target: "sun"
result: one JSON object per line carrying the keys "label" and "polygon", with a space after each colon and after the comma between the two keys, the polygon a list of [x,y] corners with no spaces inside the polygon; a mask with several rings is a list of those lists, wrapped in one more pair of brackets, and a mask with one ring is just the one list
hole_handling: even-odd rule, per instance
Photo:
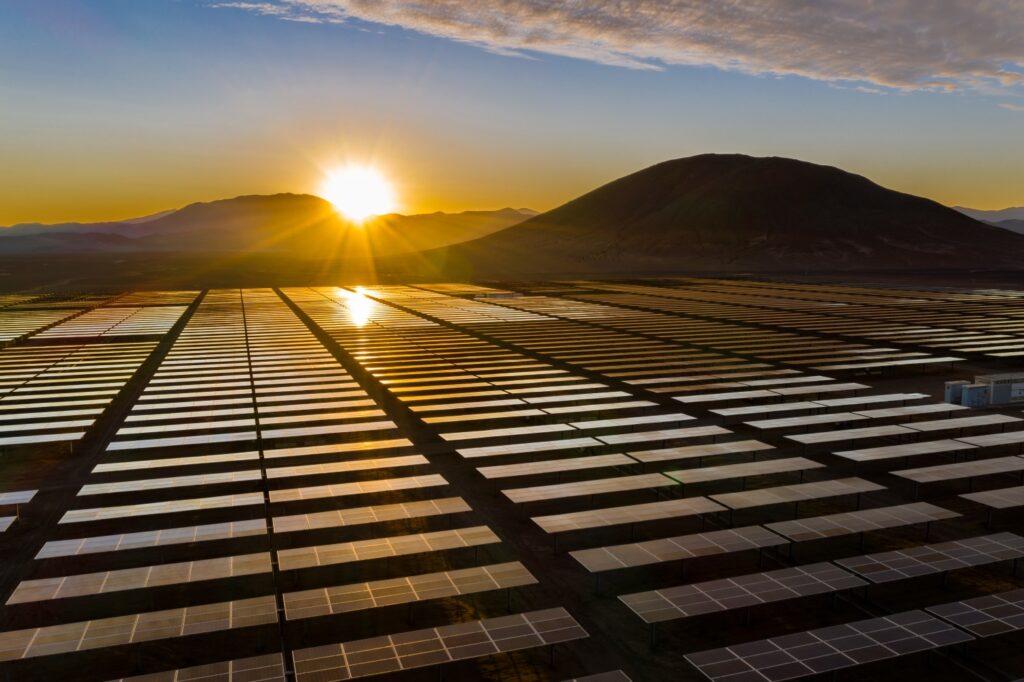
{"label": "sun", "polygon": [[338,212],[351,221],[360,223],[373,216],[394,212],[396,208],[395,194],[391,183],[378,171],[370,167],[352,165],[330,171],[325,178],[319,194],[333,205]]}

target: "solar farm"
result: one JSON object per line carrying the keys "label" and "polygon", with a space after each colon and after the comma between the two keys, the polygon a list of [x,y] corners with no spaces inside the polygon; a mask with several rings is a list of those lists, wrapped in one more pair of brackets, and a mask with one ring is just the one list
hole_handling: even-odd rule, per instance
{"label": "solar farm", "polygon": [[672,278],[655,280],[427,284],[0,295],[0,679],[167,682],[330,682],[349,679],[770,682],[830,675],[852,680],[1016,680],[1024,673],[1024,416],[1021,403],[977,408],[942,401],[944,381],[1019,371],[1024,353],[1024,291],[825,284],[742,279]]}

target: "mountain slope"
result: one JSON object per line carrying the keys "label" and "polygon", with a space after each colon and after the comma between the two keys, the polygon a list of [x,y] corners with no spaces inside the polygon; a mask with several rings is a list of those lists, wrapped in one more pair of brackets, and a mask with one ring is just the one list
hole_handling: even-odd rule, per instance
{"label": "mountain slope", "polygon": [[89,224],[73,223],[52,226],[22,225],[0,230],[0,253],[73,254],[118,252],[162,254],[271,253],[304,258],[319,258],[329,253],[332,258],[363,257],[369,254],[381,256],[436,248],[484,236],[530,217],[532,212],[508,208],[497,211],[471,211],[455,214],[392,215],[380,216],[358,227],[344,221],[327,201],[308,195],[280,194],[269,196],[246,196],[211,202],[191,204],[182,209],[137,220]]}
{"label": "mountain slope", "polygon": [[991,223],[996,223],[1008,220],[1024,220],[1024,207],[1013,207],[997,210],[985,210],[956,206],[954,209],[977,220],[983,221]]}
{"label": "mountain slope", "polygon": [[977,221],[930,200],[888,190],[860,176],[829,167],[790,159],[708,154],[664,162],[611,182],[564,205],[495,234],[431,254],[429,260],[452,271],[505,276],[523,274],[593,272],[636,273],[687,270],[800,270],[969,267],[1011,265],[1016,268],[1024,251],[1024,238]]}
{"label": "mountain slope", "polygon": [[986,221],[990,224],[1019,234],[1024,234],[1024,219],[1007,219],[1009,220],[993,221]]}

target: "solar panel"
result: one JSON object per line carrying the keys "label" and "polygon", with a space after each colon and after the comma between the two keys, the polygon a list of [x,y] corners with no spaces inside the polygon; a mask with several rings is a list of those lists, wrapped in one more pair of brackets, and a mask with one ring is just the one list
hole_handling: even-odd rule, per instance
{"label": "solar panel", "polygon": [[1022,420],[1020,418],[999,414],[983,414],[969,417],[952,418],[928,421],[909,422],[902,425],[908,428],[923,432],[970,428],[983,426],[1002,425]]}
{"label": "solar panel", "polygon": [[98,508],[72,509],[65,513],[59,523],[73,523],[170,513],[191,512],[219,508],[230,508],[253,505],[263,505],[263,493],[246,493],[241,494],[177,500]]}
{"label": "solar panel", "polygon": [[520,562],[504,563],[450,571],[445,571],[295,592],[284,593],[283,598],[287,620],[291,620],[370,609],[393,605],[535,584],[537,581]]}
{"label": "solar panel", "polygon": [[541,461],[516,464],[481,467],[477,469],[485,478],[492,479],[566,472],[611,467],[624,467],[635,466],[635,461],[623,454],[607,454],[609,455],[589,456]]}
{"label": "solar panel", "polygon": [[644,451],[632,451],[626,454],[643,463],[692,459],[697,459],[699,463],[705,457],[741,453],[749,453],[766,450],[774,449],[774,446],[755,440],[741,440],[716,443],[708,443]]}
{"label": "solar panel", "polygon": [[855,413],[874,419],[889,418],[894,418],[913,415],[960,411],[969,409],[963,406],[947,403],[927,403],[927,404],[886,408],[882,408],[867,410],[859,410]]}
{"label": "solar panel", "polygon": [[250,520],[164,529],[63,540],[48,541],[40,550],[34,558],[41,559],[144,548],[252,536],[266,533],[266,523],[263,518]]}
{"label": "solar panel", "polygon": [[260,456],[258,451],[242,452],[193,456],[164,458],[149,460],[119,461],[102,463],[95,466],[91,472],[95,474],[143,469],[164,468],[168,467],[187,466],[244,461],[258,461]]}
{"label": "solar panel", "polygon": [[0,438],[0,447],[49,443],[77,440],[81,438],[85,435],[85,431],[76,431],[74,432],[68,432],[49,434],[14,436]]}
{"label": "solar panel", "polygon": [[724,435],[732,432],[719,426],[701,426],[675,429],[649,431],[597,436],[597,440],[609,445],[613,445],[657,441],[665,441],[678,438],[691,438]]}
{"label": "solar panel", "polygon": [[673,399],[685,404],[694,403],[719,402],[723,402],[735,400],[747,400],[755,398],[778,398],[777,394],[769,390],[762,390],[751,390],[711,393],[688,396],[678,396]]}
{"label": "solar panel", "polygon": [[691,416],[683,413],[662,414],[633,417],[614,418],[576,422],[573,422],[569,425],[581,430],[612,428],[660,423],[669,423],[685,421],[695,419]]}
{"label": "solar panel", "polygon": [[347,434],[374,431],[396,429],[396,425],[387,419],[373,422],[363,422],[311,427],[307,426],[292,428],[269,429],[261,428],[260,436],[265,439],[281,438],[281,439],[334,434]]}
{"label": "solar panel", "polygon": [[410,440],[403,438],[362,441],[282,448],[271,448],[263,450],[263,456],[268,459],[329,454],[342,454],[372,450],[395,449],[412,445]]}
{"label": "solar panel", "polygon": [[818,414],[747,421],[743,423],[754,428],[767,430],[774,429],[797,428],[821,424],[834,424],[868,419],[864,416],[850,412],[836,412],[838,413]]}
{"label": "solar panel", "polygon": [[998,474],[1024,471],[1024,458],[1012,456],[961,462],[896,471],[890,472],[894,475],[911,480],[919,484]]}
{"label": "solar panel", "polygon": [[448,441],[471,440],[490,438],[514,437],[544,433],[575,431],[573,427],[567,424],[546,424],[544,425],[522,426],[505,428],[480,430],[460,432],[441,433],[441,437]]}
{"label": "solar panel", "polygon": [[323,474],[344,473],[377,469],[386,469],[429,465],[429,461],[421,455],[408,455],[395,457],[362,459],[316,464],[282,467],[267,467],[266,475],[269,479]]}
{"label": "solar panel", "polygon": [[704,497],[693,497],[648,503],[598,509],[543,516],[532,517],[533,521],[547,533],[557,533],[569,531],[636,523],[640,522],[702,514],[725,510],[722,506]]}
{"label": "solar panel", "polygon": [[710,498],[734,510],[838,496],[847,495],[856,495],[885,489],[885,487],[859,478],[854,477],[743,491],[723,494],[709,495]]}
{"label": "solar panel", "polygon": [[261,473],[260,469],[254,469],[208,474],[189,475],[172,477],[139,479],[117,482],[88,484],[83,486],[77,495],[83,496],[111,494],[149,490],[195,486],[201,486],[261,480]]}
{"label": "solar panel", "polygon": [[920,610],[913,610],[882,617],[858,621],[686,655],[686,660],[711,681],[779,682],[848,668],[874,661],[889,659],[973,640],[971,635]]}
{"label": "solar panel", "polygon": [[789,435],[785,437],[803,444],[812,444],[875,438],[899,435],[904,435],[916,433],[912,430],[903,425],[884,425],[868,427],[836,430]]}
{"label": "solar panel", "polygon": [[988,434],[976,436],[963,437],[958,439],[963,442],[978,447],[995,447],[1003,445],[1018,444],[1024,443],[1024,430],[1014,431]]}
{"label": "solar panel", "polygon": [[389,635],[367,639],[295,650],[293,654],[297,682],[331,682],[418,668],[580,639],[588,636],[586,632],[565,609],[555,608]]}
{"label": "solar panel", "polygon": [[655,473],[572,482],[502,490],[502,493],[513,502],[522,503],[551,500],[643,489],[650,489],[678,485],[676,481],[660,474]]}
{"label": "solar panel", "polygon": [[924,523],[957,517],[961,514],[926,503],[919,502],[894,506],[862,510],[765,524],[765,527],[795,542],[799,542],[823,538]]}
{"label": "solar panel", "polygon": [[684,484],[689,484],[781,473],[788,473],[823,467],[824,465],[802,457],[793,457],[744,463],[669,471],[666,475]]}
{"label": "solar panel", "polygon": [[270,503],[277,503],[331,497],[337,497],[413,489],[418,489],[448,485],[447,481],[443,476],[436,474],[415,476],[385,479],[380,479],[286,489],[273,490],[269,492]]}
{"label": "solar panel", "polygon": [[497,543],[501,540],[485,525],[426,533],[371,539],[325,545],[278,550],[278,558],[281,570],[287,570],[354,562],[386,557],[407,555]]}
{"label": "solar panel", "polygon": [[644,592],[620,595],[619,599],[639,617],[648,624],[813,595],[834,592],[866,585],[865,581],[829,562],[821,562],[808,565],[791,567],[765,572]]}
{"label": "solar panel", "polygon": [[707,532],[612,546],[572,551],[570,555],[591,573],[623,568],[715,555],[788,544],[788,540],[760,526],[749,526],[740,528]]}
{"label": "solar panel", "polygon": [[815,365],[814,369],[824,371],[859,369],[868,369],[878,367],[887,367],[926,364],[962,362],[963,358],[951,356],[942,356],[940,357],[933,357],[917,358],[901,360],[893,360],[878,362],[844,363],[820,366]]}
{"label": "solar panel", "polygon": [[376,523],[401,519],[408,519],[466,512],[472,510],[461,497],[447,498],[350,508],[303,514],[272,517],[274,531],[278,533]]}
{"label": "solar panel", "polygon": [[195,436],[115,441],[108,444],[107,451],[117,451],[138,449],[180,447],[221,443],[256,441],[256,431],[245,431],[236,433],[208,434]]}
{"label": "solar panel", "polygon": [[21,581],[6,604],[13,604],[101,594],[118,591],[149,588],[271,572],[271,558],[269,553],[250,554],[176,563],[162,564],[94,573],[90,573]]}
{"label": "solar panel", "polygon": [[876,461],[897,458],[939,453],[954,452],[970,449],[975,447],[958,440],[945,439],[934,441],[923,441],[835,452],[836,456],[858,462],[867,461]]}
{"label": "solar panel", "polygon": [[1024,629],[1024,588],[930,607],[927,611],[980,638],[988,637]]}
{"label": "solar panel", "polygon": [[889,582],[922,575],[945,572],[956,569],[987,564],[1005,560],[1015,560],[1024,555],[1024,538],[1011,533],[996,534],[861,556],[837,560],[836,563],[876,583]]}
{"label": "solar panel", "polygon": [[182,608],[142,613],[21,630],[0,632],[0,661],[6,661],[135,643],[277,622],[276,600],[272,595],[248,599],[199,605]]}
{"label": "solar panel", "polygon": [[796,402],[774,403],[766,403],[762,404],[728,408],[721,408],[711,409],[710,411],[721,416],[730,417],[734,417],[779,412],[784,412],[814,409],[822,407],[819,403],[812,401],[798,401]]}
{"label": "solar panel", "polygon": [[1006,509],[1024,505],[1024,485],[1015,487],[970,493],[959,495],[961,497],[994,509]]}
{"label": "solar panel", "polygon": [[588,447],[598,447],[604,444],[593,438],[577,438],[548,441],[537,441],[522,443],[464,448],[456,451],[464,458],[474,458],[543,452],[568,449],[580,449]]}
{"label": "solar panel", "polygon": [[10,491],[0,493],[0,506],[28,504],[38,491],[36,490],[23,490],[21,491]]}

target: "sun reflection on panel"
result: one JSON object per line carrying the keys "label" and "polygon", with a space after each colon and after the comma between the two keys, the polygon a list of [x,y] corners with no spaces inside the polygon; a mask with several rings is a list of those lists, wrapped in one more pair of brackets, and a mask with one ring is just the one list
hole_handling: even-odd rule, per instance
{"label": "sun reflection on panel", "polygon": [[376,306],[375,301],[367,296],[363,287],[357,286],[355,290],[339,289],[337,291],[349,314],[349,322],[356,327],[363,327],[368,324]]}

